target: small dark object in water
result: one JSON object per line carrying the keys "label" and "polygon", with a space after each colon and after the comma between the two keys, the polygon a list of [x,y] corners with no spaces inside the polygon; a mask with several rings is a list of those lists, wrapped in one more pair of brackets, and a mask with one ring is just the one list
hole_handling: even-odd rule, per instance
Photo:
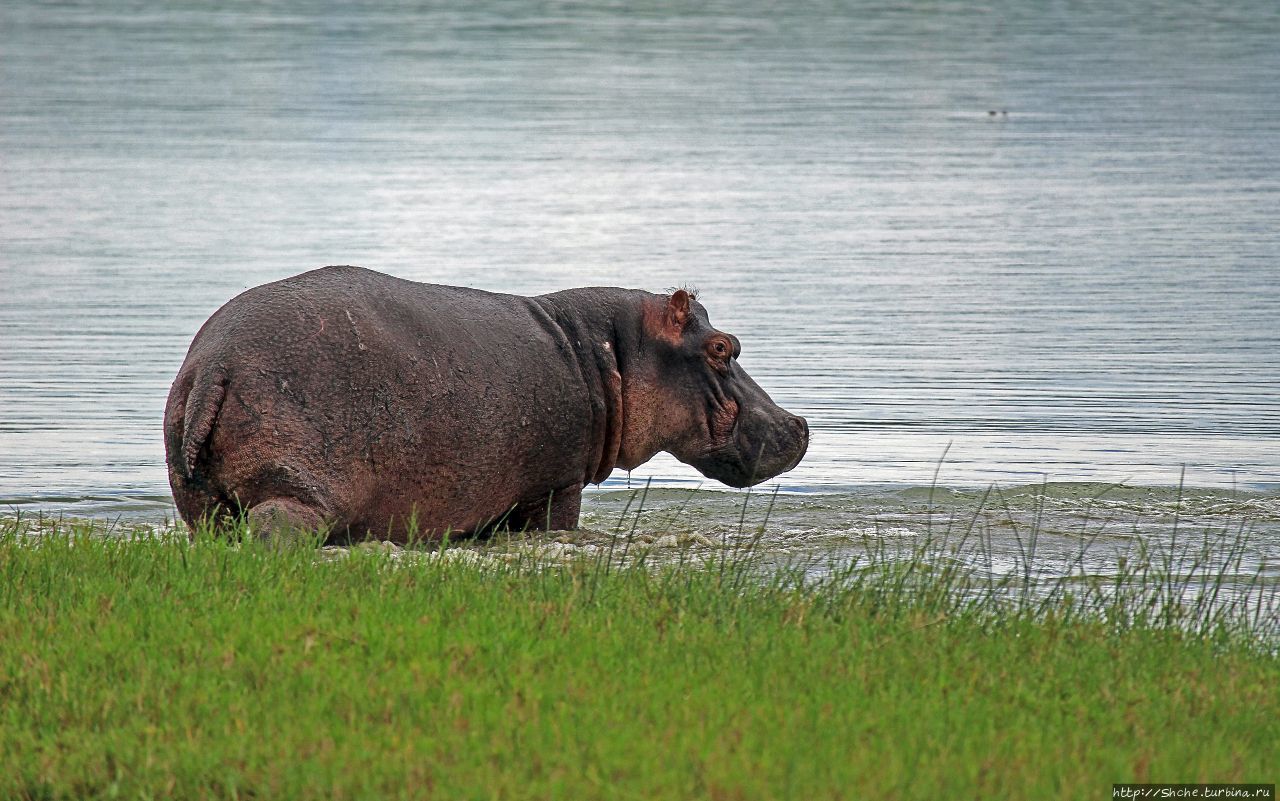
{"label": "small dark object in water", "polygon": [[777,406],[738,364],[739,340],[710,326],[705,309],[684,289],[664,295],[620,288],[584,288],[526,297],[406,281],[354,266],[328,267],[248,290],[219,309],[198,332],[168,397],[164,426],[169,476],[178,510],[189,526],[204,518],[246,513],[255,530],[328,527],[331,539],[391,539],[484,531],[495,526],[565,529],[577,526],[582,488],[604,480],[617,467],[632,469],[663,450],[731,487],[750,486],[795,467],[808,447],[807,423]]}

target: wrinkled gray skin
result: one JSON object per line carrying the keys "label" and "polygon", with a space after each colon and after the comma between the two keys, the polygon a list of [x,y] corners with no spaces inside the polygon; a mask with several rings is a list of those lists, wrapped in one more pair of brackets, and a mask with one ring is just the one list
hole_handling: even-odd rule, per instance
{"label": "wrinkled gray skin", "polygon": [[496,526],[562,529],[576,527],[582,487],[603,481],[615,467],[632,469],[664,450],[709,476],[737,488],[758,483],[796,466],[808,446],[806,421],[781,409],[738,365],[738,339],[713,329],[702,306],[683,290],[666,296],[619,288],[573,289],[532,298],[406,281],[353,266],[324,268],[246,291],[216,312],[198,332],[171,390],[164,417],[169,477],[179,511],[187,524],[244,513],[262,534],[293,527],[327,530],[331,542],[370,537],[395,540],[484,531]]}

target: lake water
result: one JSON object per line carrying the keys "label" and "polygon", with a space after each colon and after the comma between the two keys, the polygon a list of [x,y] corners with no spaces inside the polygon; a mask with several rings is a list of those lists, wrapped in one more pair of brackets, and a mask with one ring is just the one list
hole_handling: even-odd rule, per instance
{"label": "lake water", "polygon": [[[952,489],[1079,481],[1174,486],[1237,489],[1262,504],[1273,535],[1280,515],[1280,3],[1242,2],[913,4],[631,3],[459,3],[419,10],[335,3],[322,14],[305,4],[14,3],[0,5],[0,505],[161,518],[170,511],[160,429],[164,398],[195,330],[217,307],[245,288],[325,264],[359,264],[417,280],[534,294],[577,285],[698,286],[715,323],[743,339],[743,364],[782,405],[809,418],[813,443],[804,464],[778,481],[784,490],[861,498],[933,482]],[[680,487],[702,482],[693,470],[662,457],[628,478]]]}

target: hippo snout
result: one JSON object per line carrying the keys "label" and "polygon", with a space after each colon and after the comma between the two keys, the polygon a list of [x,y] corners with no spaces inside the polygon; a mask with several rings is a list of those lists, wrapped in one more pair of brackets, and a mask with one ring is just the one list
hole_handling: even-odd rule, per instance
{"label": "hippo snout", "polygon": [[740,415],[729,443],[689,462],[706,476],[733,487],[743,488],[759,484],[793,468],[800,462],[807,450],[809,438],[807,420],[775,407],[745,412]]}
{"label": "hippo snout", "polygon": [[800,462],[807,450],[809,438],[807,421],[802,417],[777,408],[777,414],[771,415],[764,411],[741,420],[735,436],[739,449],[745,458],[744,466],[747,470],[747,482],[742,486],[750,486],[772,478],[793,468]]}
{"label": "hippo snout", "polygon": [[795,441],[797,445],[794,455],[794,459],[779,472],[785,472],[797,466],[807,451],[809,440],[809,427],[805,418],[797,415],[791,415],[786,424],[793,429]]}

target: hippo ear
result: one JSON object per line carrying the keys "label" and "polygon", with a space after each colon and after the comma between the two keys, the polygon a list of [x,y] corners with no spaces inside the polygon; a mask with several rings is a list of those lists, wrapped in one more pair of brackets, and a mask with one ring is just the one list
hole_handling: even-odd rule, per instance
{"label": "hippo ear", "polygon": [[682,334],[689,317],[689,309],[690,295],[685,289],[678,289],[669,296],[664,316],[664,326],[670,334],[677,337]]}

